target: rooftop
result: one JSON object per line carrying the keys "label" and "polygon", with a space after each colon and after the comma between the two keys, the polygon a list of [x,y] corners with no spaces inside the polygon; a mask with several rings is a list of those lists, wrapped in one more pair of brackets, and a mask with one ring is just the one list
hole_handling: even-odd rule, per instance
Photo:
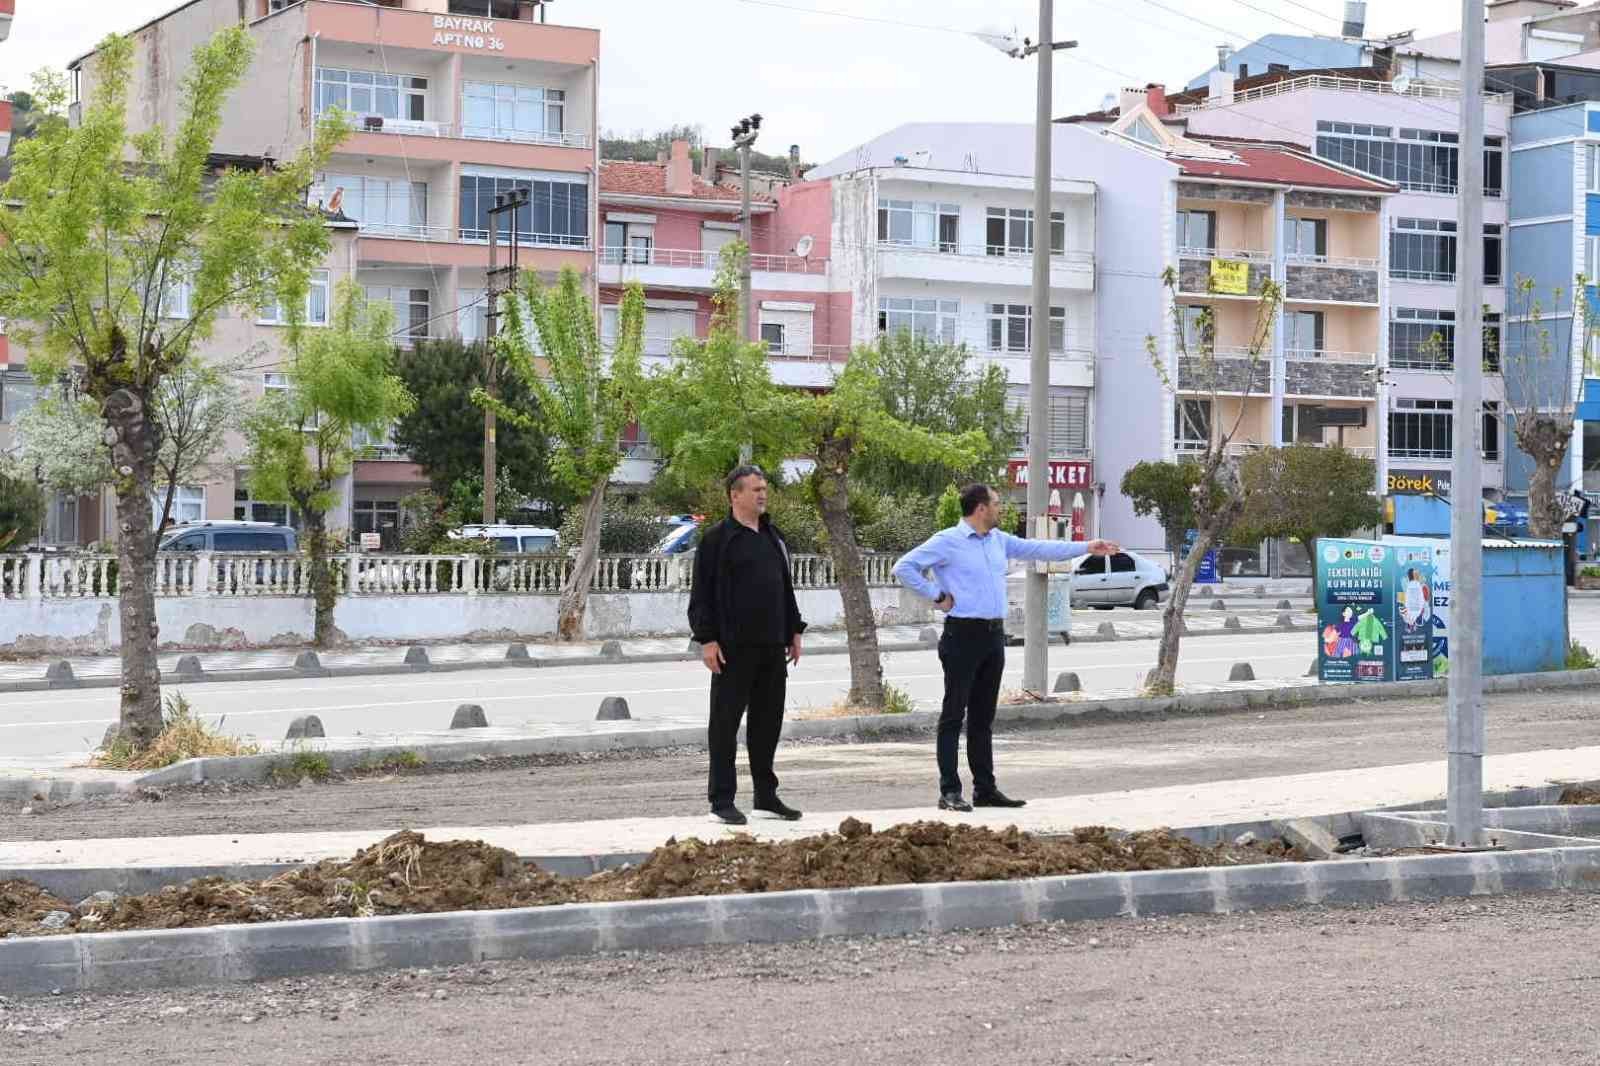
{"label": "rooftop", "polygon": [[[602,161],[600,169],[600,194],[655,197],[678,199],[697,199],[709,201],[740,201],[740,191],[712,184],[695,175],[691,177],[690,192],[686,195],[669,193],[667,187],[667,163],[619,161]],[[752,191],[752,201],[771,203],[771,198]]]}
{"label": "rooftop", "polygon": [[1235,161],[1170,157],[1180,168],[1182,176],[1319,188],[1370,194],[1384,194],[1396,191],[1396,186],[1376,179],[1365,177],[1315,158],[1298,147],[1279,143],[1231,138],[1190,136],[1192,140],[1198,140],[1229,151],[1236,157]]}

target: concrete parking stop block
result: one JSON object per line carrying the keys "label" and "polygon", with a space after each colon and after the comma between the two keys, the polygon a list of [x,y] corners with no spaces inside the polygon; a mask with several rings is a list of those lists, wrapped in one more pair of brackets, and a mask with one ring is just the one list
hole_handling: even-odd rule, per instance
{"label": "concrete parking stop block", "polygon": [[1305,675],[1307,677],[1317,677],[1319,674],[1319,660],[1314,657]]}
{"label": "concrete parking stop block", "polygon": [[427,670],[432,666],[426,649],[421,646],[414,646],[408,648],[403,663],[415,670]]}
{"label": "concrete parking stop block", "polygon": [[1082,690],[1081,680],[1076,672],[1062,672],[1057,676],[1053,688],[1053,693],[1078,692]]}
{"label": "concrete parking stop block", "polygon": [[294,718],[289,727],[285,737],[286,741],[316,738],[322,738],[326,736],[323,724],[317,715],[307,715]]}
{"label": "concrete parking stop block", "polygon": [[935,627],[929,626],[922,629],[919,634],[919,641],[923,644],[929,646],[936,646],[939,641],[939,632]]}
{"label": "concrete parking stop block", "polygon": [[613,696],[605,698],[602,702],[596,717],[596,721],[630,720],[631,716],[626,698]]}
{"label": "concrete parking stop block", "polygon": [[1101,622],[1097,628],[1097,635],[1113,640],[1117,639],[1117,633],[1114,624],[1110,622]]}
{"label": "concrete parking stop block", "polygon": [[1292,616],[1287,613],[1281,613],[1277,616],[1276,625],[1281,628],[1290,629],[1294,629],[1294,622]]}
{"label": "concrete parking stop block", "polygon": [[451,730],[478,728],[486,728],[488,724],[483,707],[477,704],[463,703],[456,708],[450,726]]}
{"label": "concrete parking stop block", "polygon": [[1211,609],[1218,611],[1225,611],[1227,608],[1225,601],[1221,599],[1216,599],[1211,604]]}
{"label": "concrete parking stop block", "polygon": [[1276,606],[1278,610],[1291,610],[1293,606],[1291,601],[1287,599],[1280,599]]}
{"label": "concrete parking stop block", "polygon": [[1239,662],[1230,667],[1229,682],[1252,681],[1256,679],[1251,665],[1247,662]]}
{"label": "concrete parking stop block", "polygon": [[180,657],[175,668],[175,675],[180,679],[187,679],[198,680],[204,677],[204,670],[197,655],[190,654]]}
{"label": "concrete parking stop block", "polygon": [[1240,618],[1234,614],[1229,614],[1225,620],[1224,626],[1224,630],[1231,631],[1242,631],[1243,627]]}
{"label": "concrete parking stop block", "polygon": [[506,661],[519,661],[523,662],[532,661],[526,644],[522,643],[512,643],[508,648],[505,657]]}
{"label": "concrete parking stop block", "polygon": [[296,658],[294,664],[294,669],[306,672],[320,672],[323,668],[318,655],[314,652],[307,651],[299,654]]}
{"label": "concrete parking stop block", "polygon": [[613,640],[608,640],[603,643],[599,653],[602,658],[607,659],[616,659],[618,660],[623,658],[623,650],[619,641]]}
{"label": "concrete parking stop block", "polygon": [[45,675],[45,680],[53,686],[72,686],[78,684],[71,665],[67,660],[59,660],[50,664]]}

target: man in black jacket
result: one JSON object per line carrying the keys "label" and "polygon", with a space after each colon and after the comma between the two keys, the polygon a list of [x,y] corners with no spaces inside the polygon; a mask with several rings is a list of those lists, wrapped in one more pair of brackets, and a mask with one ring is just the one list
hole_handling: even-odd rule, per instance
{"label": "man in black jacket", "polygon": [[760,468],[741,464],[726,479],[731,515],[705,532],[697,548],[688,614],[693,638],[703,646],[703,660],[712,674],[708,739],[710,762],[708,795],[714,820],[731,825],[745,825],[747,818],[734,804],[736,789],[735,755],[740,722],[748,706],[747,747],[755,795],[754,810],[779,818],[796,821],[802,814],[779,801],[773,763],[783,721],[788,666],[799,661],[804,628],[793,587],[788,550],[781,533],[766,514],[768,485]]}

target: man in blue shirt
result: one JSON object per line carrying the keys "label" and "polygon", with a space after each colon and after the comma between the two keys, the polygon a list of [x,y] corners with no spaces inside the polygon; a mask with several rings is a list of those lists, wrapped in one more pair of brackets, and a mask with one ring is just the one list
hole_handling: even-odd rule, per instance
{"label": "man in blue shirt", "polygon": [[[938,533],[900,559],[893,570],[900,582],[948,614],[938,648],[946,684],[943,707],[937,730],[937,759],[940,776],[939,809],[970,812],[975,806],[1022,807],[1026,801],[1008,798],[997,787],[993,768],[992,731],[1005,660],[1006,578],[1010,559],[1060,561],[1088,554],[1113,555],[1121,548],[1105,540],[1082,542],[1022,539],[997,529],[1001,503],[995,491],[979,483],[961,492],[962,522]],[[973,778],[973,803],[964,801],[958,766],[957,748],[964,717],[966,721],[968,759]]]}

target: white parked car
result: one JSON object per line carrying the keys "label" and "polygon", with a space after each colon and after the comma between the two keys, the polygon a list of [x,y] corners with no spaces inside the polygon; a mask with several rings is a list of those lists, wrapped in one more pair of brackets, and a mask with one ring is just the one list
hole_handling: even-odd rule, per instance
{"label": "white parked car", "polygon": [[1072,572],[1072,603],[1074,607],[1092,607],[1098,609],[1109,609],[1119,606],[1130,606],[1141,610],[1154,609],[1169,593],[1169,575],[1157,564],[1132,552],[1121,552],[1111,556],[1085,556],[1078,561]]}
{"label": "white parked car", "polygon": [[493,542],[497,551],[503,554],[554,554],[559,549],[559,533],[556,529],[527,525],[496,524],[492,525],[472,524],[447,532],[449,539],[481,539]]}

